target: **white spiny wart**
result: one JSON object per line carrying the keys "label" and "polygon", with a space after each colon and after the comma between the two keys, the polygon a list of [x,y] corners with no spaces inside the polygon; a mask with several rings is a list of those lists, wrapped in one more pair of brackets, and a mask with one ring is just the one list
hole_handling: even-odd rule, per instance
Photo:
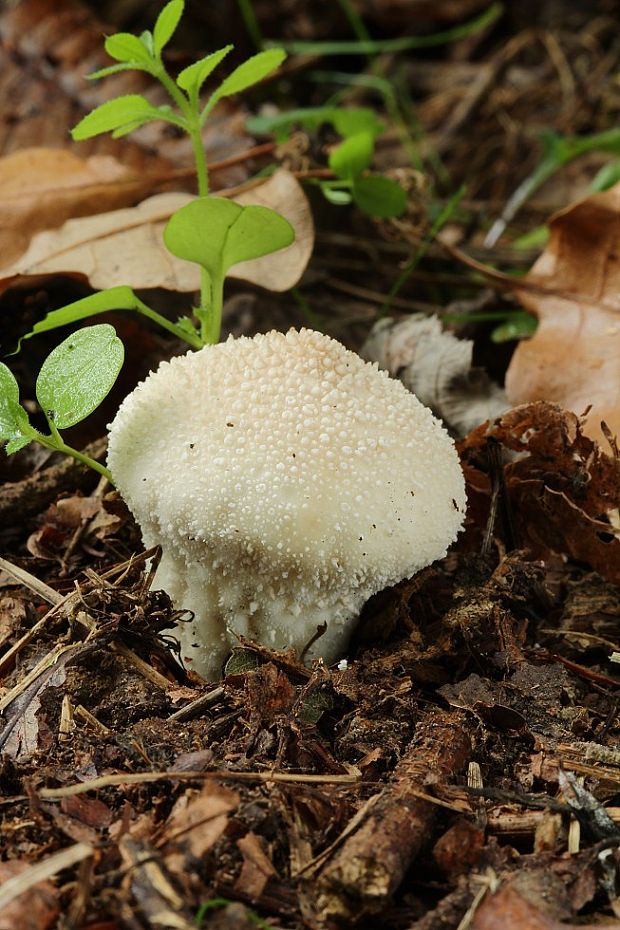
{"label": "white spiny wart", "polygon": [[160,543],[163,553],[155,584],[168,592],[177,607],[192,609],[196,619],[181,627],[182,654],[188,665],[206,677],[216,677],[238,633],[278,649],[293,647],[301,652],[323,624],[327,629],[310,648],[307,658],[321,656],[330,663],[342,656],[361,607],[372,594],[412,574],[444,554],[462,526],[466,504],[464,481],[452,439],[427,409],[397,381],[329,337],[306,329],[233,339],[163,363],[125,399],[110,429],[108,463],[118,487],[141,527],[146,547]]}

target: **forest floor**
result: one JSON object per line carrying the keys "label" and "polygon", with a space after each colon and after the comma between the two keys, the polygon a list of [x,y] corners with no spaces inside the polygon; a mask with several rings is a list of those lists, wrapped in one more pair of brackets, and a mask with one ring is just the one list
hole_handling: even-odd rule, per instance
{"label": "forest floor", "polygon": [[[274,160],[305,184],[317,228],[313,256],[296,290],[276,295],[242,281],[230,283],[223,329],[236,335],[303,325],[317,327],[359,351],[378,319],[394,321],[365,352],[393,367],[446,422],[458,441],[470,501],[465,528],[445,559],[369,601],[345,659],[338,667],[305,666],[293,655],[240,641],[221,681],[206,682],[184,669],[166,630],[184,618],[154,585],[138,529],[120,496],[93,472],[33,445],[0,460],[0,930],[144,930],[148,928],[382,928],[394,930],[546,930],[620,926],[620,460],[614,437],[620,430],[618,327],[620,179],[620,13],[612,0],[513,3],[383,0],[321,4],[318,0],[258,1],[253,6],[191,4],[168,55],[173,69],[234,40],[236,64],[255,50],[247,28],[279,42],[437,37],[419,49],[303,50],[290,55],[281,74],[246,99],[223,106],[205,139],[215,188],[240,187]],[[159,126],[116,140],[72,144],[67,130],[111,91],[85,83],[83,73],[103,65],[101,34],[151,27],[160,3],[21,0],[0,11],[0,183],[2,268],[13,266],[37,232],[86,216],[97,234],[99,213],[133,205],[155,191],[193,188],[189,147]],[[409,207],[399,219],[380,219],[325,200],[319,182],[331,179],[326,153],[339,139],[330,126],[293,129],[285,142],[248,134],[245,117],[325,104],[341,107],[374,107],[385,128],[376,141],[373,169],[405,185]],[[45,313],[102,287],[86,274],[42,270],[34,275],[3,276],[0,299],[0,332],[4,359],[19,380],[22,401],[37,423],[34,385],[41,362],[60,339],[55,331],[28,341],[17,356],[6,354]],[[122,313],[107,315],[126,345],[128,361],[114,390],[92,418],[68,431],[73,445],[103,459],[105,428],[121,398],[162,359],[183,351],[181,343]],[[130,174],[79,184],[50,173],[51,150],[112,159]],[[158,290],[150,295],[162,313],[187,306],[187,297]],[[431,365],[427,382],[412,364],[421,331]],[[454,341],[433,341],[424,326],[434,314]]]}

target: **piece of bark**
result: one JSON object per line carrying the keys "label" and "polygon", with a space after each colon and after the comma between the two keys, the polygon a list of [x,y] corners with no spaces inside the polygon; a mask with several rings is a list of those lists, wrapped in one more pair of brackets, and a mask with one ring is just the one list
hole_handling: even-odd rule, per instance
{"label": "piece of bark", "polygon": [[396,769],[393,782],[373,807],[370,816],[344,843],[315,880],[314,891],[308,886],[308,894],[315,897],[310,907],[319,923],[350,921],[354,922],[381,909],[399,886],[406,872],[430,834],[437,808],[434,804],[418,796],[421,792],[428,793],[431,785],[451,781],[468,763],[472,748],[465,715],[459,712],[442,711],[434,708],[416,728],[414,739]]}

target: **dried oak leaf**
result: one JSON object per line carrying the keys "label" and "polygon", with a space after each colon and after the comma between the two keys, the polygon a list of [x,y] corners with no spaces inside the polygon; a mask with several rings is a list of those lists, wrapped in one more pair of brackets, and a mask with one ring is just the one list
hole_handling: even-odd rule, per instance
{"label": "dried oak leaf", "polygon": [[0,252],[3,262],[12,263],[26,250],[33,236],[42,230],[56,228],[70,218],[82,216],[132,205],[153,191],[161,183],[162,175],[134,171],[111,156],[96,155],[84,160],[68,150],[38,147],[25,149],[0,158],[0,209],[3,219],[0,231]]}
{"label": "dried oak leaf", "polygon": [[515,405],[534,400],[548,400],[579,414],[591,408],[585,419],[584,432],[598,440],[602,438],[601,421],[605,422],[613,434],[620,435],[620,183],[606,192],[593,195],[554,215],[550,222],[551,235],[548,246],[524,279],[526,283],[540,288],[516,289],[523,306],[539,318],[539,326],[533,337],[519,344],[510,364],[506,378],[506,389],[510,402]]}
{"label": "dried oak leaf", "polygon": [[606,456],[594,441],[584,433],[579,418],[555,405],[540,402],[514,408],[499,418],[476,429],[460,445],[467,480],[471,514],[481,516],[490,497],[490,480],[486,470],[486,452],[489,442],[499,443],[503,448],[521,454],[505,465],[505,481],[519,545],[529,548],[535,557],[546,558],[550,552],[563,553],[588,564],[609,582],[620,583],[620,542],[610,518],[620,506],[620,461],[616,455]]}
{"label": "dried oak leaf", "polygon": [[[92,287],[101,289],[124,285],[138,289],[159,287],[184,292],[200,290],[200,266],[175,258],[165,249],[162,236],[164,225],[172,214],[193,199],[190,195],[176,192],[155,195],[134,207],[68,220],[59,230],[45,231],[34,236],[25,254],[16,262],[1,269],[0,292],[32,275],[69,274],[87,278]],[[308,263],[314,244],[314,228],[310,207],[299,182],[287,171],[279,170],[261,185],[232,199],[243,205],[251,203],[270,207],[288,219],[295,229],[295,241],[288,247],[259,259],[242,263],[230,269],[229,276],[248,281],[273,290],[286,291],[296,284]]]}
{"label": "dried oak leaf", "polygon": [[[579,930],[593,930],[601,924],[569,924],[559,920],[549,914],[545,913],[524,897],[516,889],[509,886],[502,887],[496,894],[488,894],[477,911],[471,924],[471,930],[495,930],[499,927],[506,927],[512,930]],[[606,930],[620,930],[620,922],[614,921],[604,925]]]}

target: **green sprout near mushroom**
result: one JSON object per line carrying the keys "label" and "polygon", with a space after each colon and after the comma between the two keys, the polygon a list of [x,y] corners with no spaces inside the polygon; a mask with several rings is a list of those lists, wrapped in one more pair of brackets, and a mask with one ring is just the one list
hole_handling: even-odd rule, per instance
{"label": "green sprout near mushroom", "polygon": [[[164,243],[173,256],[198,264],[201,270],[200,300],[190,316],[172,322],[143,302],[129,286],[112,287],[48,313],[21,340],[113,310],[132,310],[156,323],[195,349],[220,341],[224,284],[228,271],[238,263],[260,258],[292,244],[295,231],[286,219],[267,207],[255,205],[242,206],[225,198],[210,195],[207,163],[202,141],[203,127],[218,101],[245,91],[275,71],[287,55],[277,47],[258,53],[234,69],[203,101],[201,97],[206,80],[234,47],[230,44],[191,64],[173,78],[164,65],[163,52],[175,32],[184,10],[184,0],[170,0],[160,12],[152,32],[146,30],[139,37],[125,32],[107,37],[104,47],[115,63],[88,76],[94,80],[128,70],[144,71],[161,83],[172,103],[156,107],[140,94],[124,95],[101,104],[83,118],[71,132],[75,142],[109,132],[116,139],[152,121],[163,121],[186,133],[192,142],[199,196],[172,215],[164,232]],[[115,382],[123,360],[123,347],[112,327],[103,324],[77,332],[60,344],[45,361],[37,382],[36,394],[51,429],[47,436],[32,427],[26,410],[20,405],[17,383],[7,366],[0,363],[0,442],[5,442],[8,455],[14,453],[32,441],[74,457],[112,480],[110,472],[103,466],[64,443],[58,431],[78,423],[99,406]]]}

